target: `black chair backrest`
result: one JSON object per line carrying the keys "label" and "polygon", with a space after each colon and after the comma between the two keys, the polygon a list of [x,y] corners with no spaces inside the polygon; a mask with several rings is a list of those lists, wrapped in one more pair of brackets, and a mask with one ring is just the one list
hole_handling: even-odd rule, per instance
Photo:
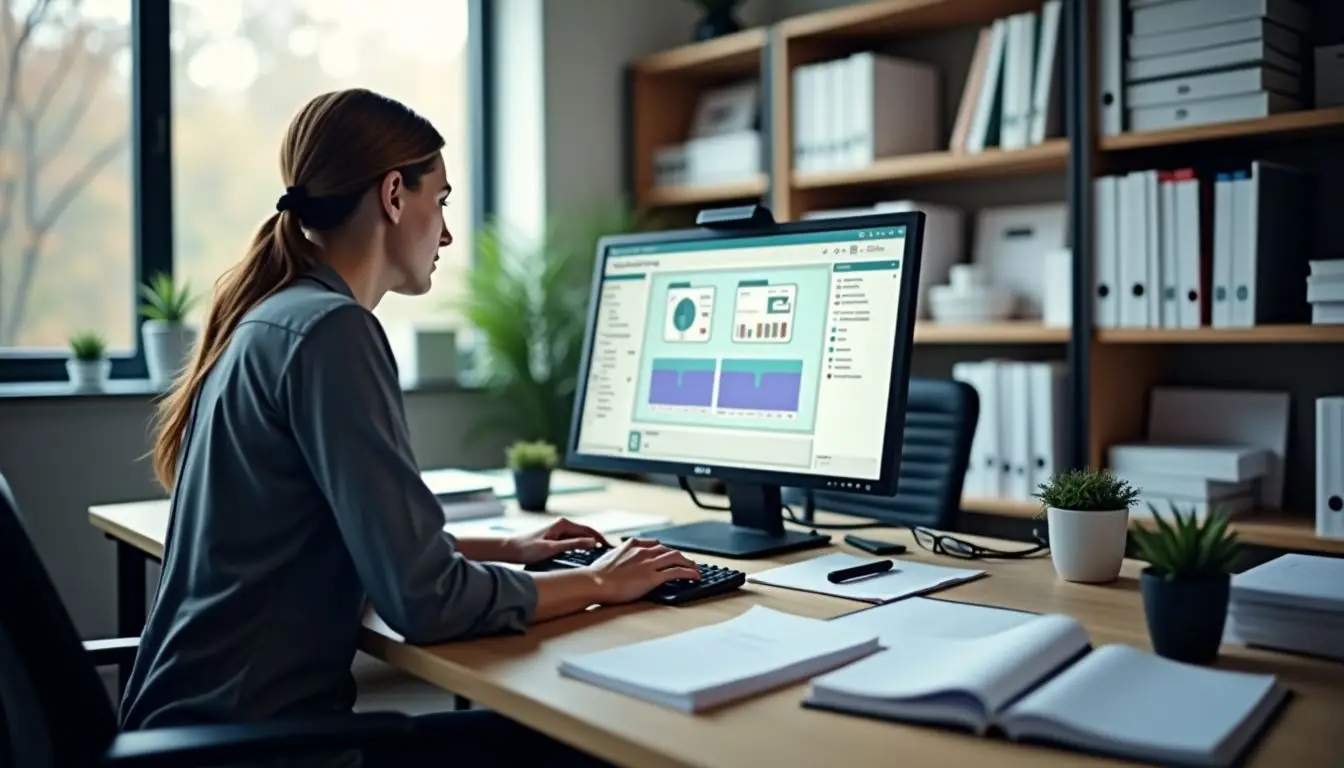
{"label": "black chair backrest", "polygon": [[85,650],[75,627],[26,532],[17,503],[4,477],[0,474],[0,715],[4,720],[4,738],[0,742],[0,765],[96,765],[117,733],[117,721],[107,691]]}
{"label": "black chair backrest", "polygon": [[[975,389],[964,382],[948,379],[912,378],[909,383],[904,435],[896,495],[887,497],[829,491],[815,491],[816,508],[866,517],[881,521],[946,530],[954,529],[979,413],[979,399]],[[787,498],[795,504],[801,497],[801,492],[791,488]]]}

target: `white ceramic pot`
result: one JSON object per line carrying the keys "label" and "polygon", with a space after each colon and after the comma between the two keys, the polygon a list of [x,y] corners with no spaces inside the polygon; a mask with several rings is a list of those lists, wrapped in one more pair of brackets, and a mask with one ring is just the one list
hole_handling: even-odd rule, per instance
{"label": "white ceramic pot", "polygon": [[142,342],[145,354],[148,375],[152,383],[162,386],[170,383],[189,362],[197,335],[196,328],[187,325],[171,323],[161,320],[146,320],[141,327]]}
{"label": "white ceramic pot", "polygon": [[67,359],[66,364],[67,374],[72,385],[76,390],[87,391],[101,391],[109,376],[111,367],[111,360],[105,359],[87,360]]}
{"label": "white ceramic pot", "polygon": [[1110,511],[1075,511],[1049,507],[1047,511],[1049,542],[1053,564],[1060,577],[1070,582],[1099,583],[1113,581],[1118,577],[1125,553],[1129,512],[1127,508]]}

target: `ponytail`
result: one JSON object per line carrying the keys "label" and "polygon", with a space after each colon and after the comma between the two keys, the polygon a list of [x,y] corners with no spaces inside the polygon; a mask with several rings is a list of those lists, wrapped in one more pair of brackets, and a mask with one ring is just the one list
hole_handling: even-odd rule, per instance
{"label": "ponytail", "polygon": [[244,259],[220,277],[217,283],[210,307],[190,362],[175,381],[157,409],[152,459],[155,476],[170,493],[176,482],[177,464],[194,402],[207,376],[221,356],[242,318],[256,306],[317,264],[317,247],[304,235],[298,214],[286,211],[271,215],[258,230]]}

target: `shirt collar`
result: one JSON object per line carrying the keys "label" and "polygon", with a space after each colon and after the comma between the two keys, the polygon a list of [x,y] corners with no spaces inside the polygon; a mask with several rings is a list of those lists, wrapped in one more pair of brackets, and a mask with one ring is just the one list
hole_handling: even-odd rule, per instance
{"label": "shirt collar", "polygon": [[328,263],[321,262],[308,272],[306,276],[311,278],[322,284],[332,291],[343,294],[353,299],[355,298],[353,291],[345,280]]}

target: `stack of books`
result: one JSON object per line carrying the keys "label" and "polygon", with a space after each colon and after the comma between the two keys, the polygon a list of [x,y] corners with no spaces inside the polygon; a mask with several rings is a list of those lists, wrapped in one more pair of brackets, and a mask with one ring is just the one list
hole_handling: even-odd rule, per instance
{"label": "stack of books", "polygon": [[1174,511],[1182,516],[1205,520],[1212,511],[1234,516],[1253,509],[1259,496],[1260,481],[1271,470],[1273,454],[1265,449],[1236,445],[1209,445],[1137,443],[1113,445],[1108,452],[1111,471],[1140,490],[1139,506],[1131,512],[1134,516],[1152,517],[1150,506],[1161,516],[1170,519]]}
{"label": "stack of books", "polygon": [[1227,634],[1229,640],[1268,649],[1315,655],[1344,661],[1344,559],[1301,554],[1286,554],[1234,576],[1231,585]]}
{"label": "stack of books", "polygon": [[1307,299],[1312,311],[1312,324],[1344,324],[1344,258],[1325,260],[1314,260],[1309,262],[1310,273],[1307,279]]}
{"label": "stack of books", "polygon": [[[1123,81],[1123,98],[1103,99],[1103,121],[1109,135],[1121,126],[1130,131],[1155,130],[1258,118],[1303,109],[1303,60],[1311,51],[1301,38],[1312,23],[1306,7],[1297,0],[1103,0],[1101,15],[1101,76],[1103,92],[1114,95]],[[1123,30],[1128,19],[1129,35]]]}

